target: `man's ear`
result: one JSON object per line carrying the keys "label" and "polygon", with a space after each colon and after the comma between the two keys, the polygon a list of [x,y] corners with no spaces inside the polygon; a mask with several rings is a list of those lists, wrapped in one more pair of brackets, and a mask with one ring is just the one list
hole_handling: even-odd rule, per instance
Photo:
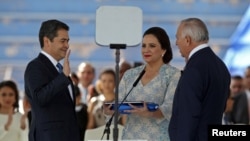
{"label": "man's ear", "polygon": [[185,35],[185,41],[188,46],[191,45],[192,41],[192,38],[191,37],[187,35],[186,37]]}
{"label": "man's ear", "polygon": [[50,45],[50,41],[49,38],[45,37],[43,37],[44,46],[49,46]]}

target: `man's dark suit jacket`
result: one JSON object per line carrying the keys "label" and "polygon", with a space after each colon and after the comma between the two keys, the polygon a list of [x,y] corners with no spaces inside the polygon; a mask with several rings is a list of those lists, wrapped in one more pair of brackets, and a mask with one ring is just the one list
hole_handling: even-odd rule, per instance
{"label": "man's dark suit jacket", "polygon": [[208,141],[208,125],[213,124],[221,124],[223,112],[225,108],[227,98],[229,93],[230,77],[228,70],[225,65],[214,53],[208,46],[194,53],[188,61],[178,83],[175,94],[173,104],[172,116],[170,122],[169,129],[169,133],[171,141]]}
{"label": "man's dark suit jacket", "polygon": [[75,96],[72,100],[68,89],[68,85],[73,85],[71,80],[62,73],[59,73],[55,67],[49,59],[44,55],[40,53],[38,57],[31,61],[27,66],[25,73],[25,91],[31,104],[32,118],[29,135],[29,141],[80,141],[79,129],[77,126],[77,122],[75,110]]}
{"label": "man's dark suit jacket", "polygon": [[246,92],[243,92],[239,94],[235,97],[234,96],[234,101],[233,108],[231,114],[231,118],[233,123],[236,124],[249,124],[249,120],[248,107],[248,100]]}

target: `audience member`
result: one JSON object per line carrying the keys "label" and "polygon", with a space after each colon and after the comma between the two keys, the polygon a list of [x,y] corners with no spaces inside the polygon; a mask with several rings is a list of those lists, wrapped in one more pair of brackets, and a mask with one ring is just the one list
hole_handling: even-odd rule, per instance
{"label": "audience member", "polygon": [[100,80],[97,80],[95,84],[94,86],[94,84],[90,84],[88,87],[88,90],[87,101],[89,105],[88,108],[89,121],[88,122],[87,129],[93,129],[95,126],[95,120],[94,116],[92,112],[93,112],[93,105],[92,103],[94,102],[91,102],[91,98],[92,100],[97,98],[100,94],[101,93],[101,89],[100,87],[101,83]]}
{"label": "audience member", "polygon": [[[122,139],[127,140],[135,140],[139,139],[151,141],[169,141],[169,136],[167,130],[169,123],[171,115],[172,106],[172,102],[174,94],[180,75],[180,71],[176,68],[170,65],[169,63],[172,59],[172,51],[170,41],[168,36],[164,29],[157,27],[152,27],[147,29],[143,35],[141,54],[145,63],[145,64],[130,69],[126,71],[121,80],[119,86],[119,102],[126,96],[129,91],[133,88],[130,94],[127,96],[126,101],[143,101],[144,103],[143,107],[138,107],[131,105],[132,109],[124,111],[128,113],[126,123],[123,130]],[[147,102],[153,102],[159,104],[159,108],[155,111],[149,111],[147,107]],[[137,85],[133,87],[133,84],[142,72],[142,71],[146,71]],[[112,115],[114,111],[110,110],[108,106],[104,106],[104,110],[105,114]]]}
{"label": "audience member", "polygon": [[84,140],[85,136],[85,133],[87,126],[89,119],[88,121],[88,116],[87,105],[82,103],[81,100],[81,95],[79,87],[76,85],[74,85],[74,89],[76,100],[76,107],[75,107],[77,118],[78,125],[80,129],[81,140]]}
{"label": "audience member", "polygon": [[243,90],[244,92],[244,85],[242,76],[238,75],[233,76],[231,77],[230,88],[232,95],[230,96],[234,97],[238,94],[242,92]]}
{"label": "audience member", "polygon": [[95,82],[95,88],[98,94],[102,93],[101,83],[100,79],[97,79]]}
{"label": "audience member", "polygon": [[176,42],[181,54],[185,59],[186,63],[174,95],[172,115],[169,127],[170,141],[208,141],[208,125],[214,124],[219,125],[222,123],[222,118],[226,103],[227,98],[229,94],[230,74],[225,64],[212,50],[207,43],[209,40],[209,33],[205,24],[203,21],[197,18],[187,18],[189,19],[182,20],[178,27],[176,35]]}
{"label": "audience member", "polygon": [[224,125],[228,125],[232,124],[231,112],[233,107],[234,101],[234,97],[236,96],[244,90],[243,87],[243,79],[240,75],[236,75],[231,77],[230,88],[230,94],[228,98],[227,99],[225,111],[224,110],[222,124]]}
{"label": "audience member", "polygon": [[28,130],[29,130],[27,117],[26,116],[21,114],[18,110],[19,106],[18,102],[19,100],[19,94],[17,86],[15,82],[11,80],[7,80],[0,82],[0,140],[3,141],[28,141]]}
{"label": "audience member", "polygon": [[89,84],[87,91],[88,89],[87,99],[87,103],[90,103],[91,99],[94,97],[100,96],[99,95],[101,92],[97,90],[97,86],[93,84],[91,84],[90,86]]}
{"label": "audience member", "polygon": [[234,102],[233,98],[232,94],[233,96],[231,89],[230,92],[226,102],[226,106],[224,111],[223,114],[222,121],[222,125],[230,125],[232,124],[231,113]]}
{"label": "audience member", "polygon": [[120,81],[123,76],[125,72],[126,71],[131,68],[132,68],[131,64],[129,62],[125,61],[123,61],[122,63],[121,61],[119,72],[119,79]]}
{"label": "audience member", "polygon": [[82,103],[84,103],[88,105],[87,100],[87,96],[88,92],[87,90],[89,85],[93,84],[93,83],[95,76],[95,69],[90,63],[82,62],[78,67],[77,76],[78,74],[79,81],[78,88],[79,86],[82,96]]}
{"label": "audience member", "polygon": [[[68,140],[76,141],[80,141],[80,136],[75,109],[75,97],[73,93],[73,83],[70,77],[71,69],[70,71],[69,57],[70,53],[69,44],[69,26],[62,22],[57,20],[52,19],[42,22],[39,33],[39,39],[40,43],[41,51],[37,57],[28,63],[25,72],[24,79],[25,88],[25,92],[31,105],[32,120],[31,123],[29,137],[29,141],[70,141]],[[64,58],[63,66],[58,62]]]}
{"label": "audience member", "polygon": [[75,72],[71,72],[70,77],[74,85],[78,85],[79,83],[79,79],[76,73]]}
{"label": "audience member", "polygon": [[115,71],[112,69],[105,69],[99,74],[100,85],[102,92],[99,96],[95,97],[92,98],[89,105],[89,113],[93,115],[94,119],[90,125],[92,125],[92,128],[96,128],[106,124],[106,118],[102,110],[102,106],[104,102],[113,102],[115,97],[115,92],[114,94],[115,86],[115,77],[116,79]]}
{"label": "audience member", "polygon": [[232,122],[235,124],[250,124],[250,66],[248,66],[245,71],[244,76],[244,91],[238,94],[234,97],[234,101],[233,108],[231,113]]}

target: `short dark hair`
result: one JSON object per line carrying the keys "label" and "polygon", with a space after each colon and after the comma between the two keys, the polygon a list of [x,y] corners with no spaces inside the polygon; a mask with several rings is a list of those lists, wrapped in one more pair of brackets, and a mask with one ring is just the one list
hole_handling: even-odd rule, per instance
{"label": "short dark hair", "polygon": [[168,34],[166,32],[163,28],[159,27],[152,27],[148,29],[144,32],[143,37],[146,35],[151,34],[155,36],[161,45],[161,48],[164,50],[166,50],[166,52],[162,58],[164,63],[166,64],[170,62],[172,60],[173,56],[172,50]]}
{"label": "short dark hair", "polygon": [[41,48],[43,48],[44,45],[43,41],[43,37],[45,37],[49,38],[50,41],[54,41],[53,40],[57,35],[58,30],[63,29],[64,29],[68,31],[69,31],[69,26],[66,24],[58,20],[52,19],[50,20],[49,20],[42,22],[39,32],[39,40]]}
{"label": "short dark hair", "polygon": [[231,79],[238,80],[242,80],[244,78],[242,76],[238,75],[235,75],[231,76]]}

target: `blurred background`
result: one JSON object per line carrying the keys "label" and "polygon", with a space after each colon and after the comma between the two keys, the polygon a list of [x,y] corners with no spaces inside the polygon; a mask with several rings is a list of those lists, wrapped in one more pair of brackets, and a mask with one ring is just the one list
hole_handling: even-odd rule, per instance
{"label": "blurred background", "polygon": [[[36,57],[41,49],[39,45],[38,36],[38,32],[42,21],[50,19],[59,19],[66,23],[70,26],[70,44],[72,51],[70,58],[71,62],[72,71],[76,71],[78,65],[84,61],[92,63],[97,71],[107,67],[115,68],[115,50],[107,47],[98,46],[95,42],[95,15],[97,8],[104,5],[121,6],[136,6],[142,9],[143,13],[143,32],[148,28],[152,26],[159,26],[165,29],[170,37],[174,54],[171,64],[181,69],[184,67],[184,59],[180,56],[179,51],[175,44],[175,35],[176,29],[180,20],[190,17],[197,17],[203,19],[207,25],[210,35],[210,43],[211,47],[220,58],[223,59],[231,73],[242,75],[246,66],[250,65],[250,10],[249,8],[250,0],[39,0],[0,0],[0,81],[8,79],[12,79],[18,83],[18,87],[22,92],[24,89],[24,71],[27,64],[30,60]],[[133,47],[129,47],[121,50],[120,59],[128,61],[132,64],[136,64],[143,61],[140,54],[140,45]]]}

